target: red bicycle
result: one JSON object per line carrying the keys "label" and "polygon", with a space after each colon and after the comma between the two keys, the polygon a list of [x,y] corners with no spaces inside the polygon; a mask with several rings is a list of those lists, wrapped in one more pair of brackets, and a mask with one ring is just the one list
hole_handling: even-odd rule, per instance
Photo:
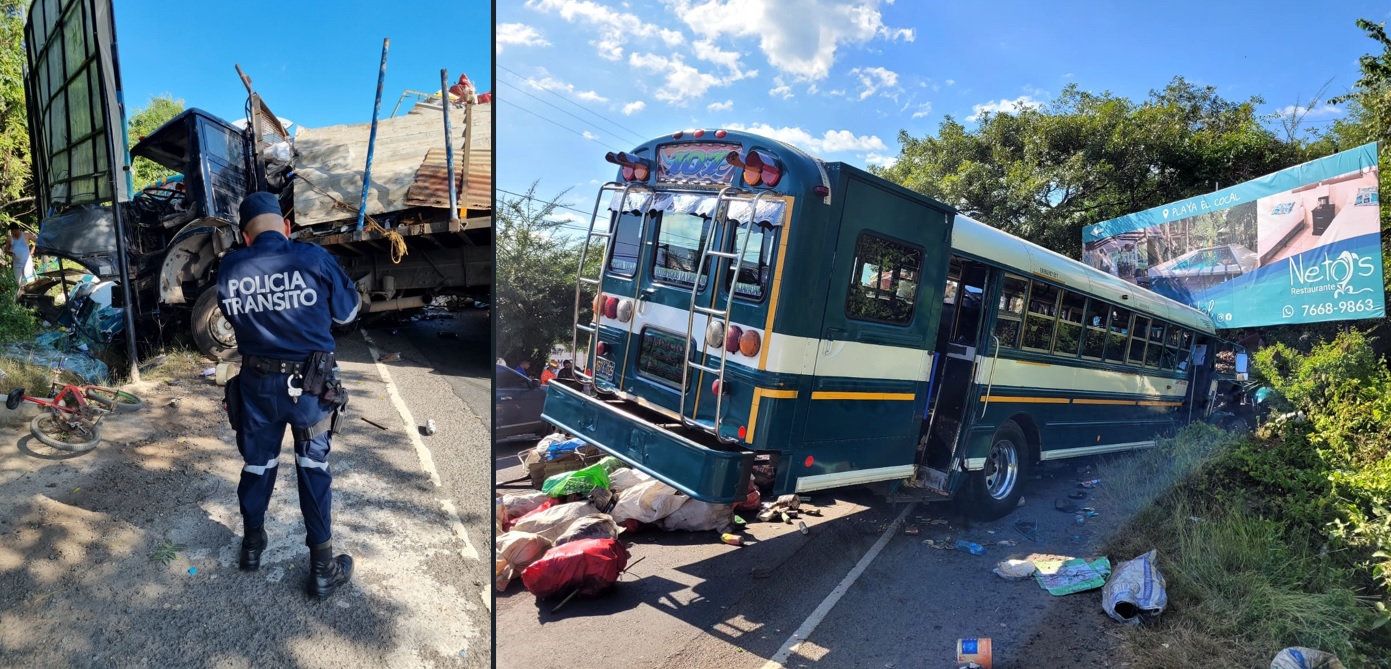
{"label": "red bicycle", "polygon": [[52,398],[29,397],[23,388],[14,389],[6,396],[6,406],[11,410],[17,409],[24,401],[43,407],[46,411],[31,421],[31,431],[40,442],[58,449],[73,452],[84,452],[95,448],[100,442],[100,421],[108,414],[117,411],[125,412],[137,410],[144,404],[140,398],[128,392],[99,386],[54,383],[51,388]]}

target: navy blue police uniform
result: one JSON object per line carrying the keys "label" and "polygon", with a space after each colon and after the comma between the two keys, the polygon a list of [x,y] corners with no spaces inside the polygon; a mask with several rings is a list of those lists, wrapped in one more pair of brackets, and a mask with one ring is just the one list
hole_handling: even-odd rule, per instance
{"label": "navy blue police uniform", "polygon": [[[330,324],[346,324],[355,319],[361,302],[353,283],[331,255],[319,246],[290,240],[274,229],[259,233],[248,247],[227,254],[219,266],[216,291],[220,310],[233,327],[242,361],[237,398],[228,398],[240,406],[236,442],[244,464],[237,492],[245,528],[241,568],[256,570],[266,538],[263,527],[279,464],[282,442],[287,425],[292,432],[299,499],[311,553],[311,573],[318,569],[323,558],[331,560],[332,477],[328,462],[332,435],[328,428],[337,405],[303,390],[311,359],[322,359],[335,350]],[[253,193],[241,205],[241,226],[264,214],[280,215],[279,204],[270,193]],[[346,571],[351,573],[351,559],[340,555]],[[336,586],[317,593],[322,597],[332,593]]]}

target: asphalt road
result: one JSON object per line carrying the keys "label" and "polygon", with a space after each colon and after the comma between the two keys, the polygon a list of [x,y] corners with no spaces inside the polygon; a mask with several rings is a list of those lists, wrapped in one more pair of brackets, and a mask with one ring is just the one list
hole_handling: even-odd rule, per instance
{"label": "asphalt road", "polygon": [[[1119,667],[1113,655],[1119,642],[1116,626],[1101,611],[1099,591],[1054,598],[1031,580],[1010,583],[991,573],[997,561],[1039,553],[1086,557],[1097,552],[1122,523],[1104,513],[1081,526],[1052,507],[1055,499],[1075,490],[1082,462],[1070,461],[1025,482],[1025,505],[1004,519],[986,523],[969,523],[946,503],[890,504],[860,488],[812,495],[822,518],[804,517],[810,533],[803,536],[793,524],[750,522],[747,535],[753,540],[741,548],[720,544],[716,533],[642,533],[629,537],[632,568],[612,593],[595,600],[573,600],[554,613],[555,602],[538,602],[516,581],[497,599],[498,668],[538,669],[623,666],[627,668],[770,667],[951,667],[958,638],[991,637],[996,668]],[[925,541],[950,546],[957,537],[988,545],[986,556],[935,548]],[[1037,543],[1026,539],[1013,528],[1016,520],[1038,521]],[[499,468],[499,482],[520,476],[519,468]],[[1132,556],[1111,556],[1114,563]]]}
{"label": "asphalt road", "polygon": [[[480,414],[472,358],[487,347],[486,311],[391,332],[370,330],[339,338],[339,362],[352,397],[349,420],[333,445],[335,547],[353,555],[358,565],[351,585],[326,603],[312,602],[303,592],[308,563],[292,467],[281,467],[267,520],[270,541],[260,573],[242,573],[236,564],[241,528],[235,491],[241,465],[219,404],[222,390],[190,369],[173,374],[174,385],[154,381],[133,389],[148,401],[140,413],[110,417],[99,449],[73,457],[35,443],[21,421],[0,424],[0,666],[204,667],[491,666],[490,504],[480,492],[489,486],[487,410]],[[398,361],[378,364],[372,351],[401,354]],[[439,425],[434,437],[417,431],[429,417]]]}

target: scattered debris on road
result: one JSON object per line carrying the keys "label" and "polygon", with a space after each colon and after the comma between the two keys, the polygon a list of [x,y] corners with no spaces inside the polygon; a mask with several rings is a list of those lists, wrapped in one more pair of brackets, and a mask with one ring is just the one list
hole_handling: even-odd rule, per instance
{"label": "scattered debris on road", "polygon": [[1154,618],[1161,614],[1167,604],[1166,581],[1155,565],[1157,550],[1151,550],[1143,555],[1119,565],[1110,581],[1106,583],[1103,592],[1103,608],[1110,617],[1122,623],[1136,625],[1144,620]]}
{"label": "scattered debris on road", "polygon": [[402,355],[398,352],[393,352],[382,355],[376,361],[383,363],[400,361]]}

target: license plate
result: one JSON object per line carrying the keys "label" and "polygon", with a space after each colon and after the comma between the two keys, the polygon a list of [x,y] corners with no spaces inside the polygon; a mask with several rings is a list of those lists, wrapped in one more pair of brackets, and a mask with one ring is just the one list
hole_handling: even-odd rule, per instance
{"label": "license plate", "polygon": [[604,358],[598,358],[595,363],[595,373],[596,377],[609,382],[613,381],[615,369],[615,364],[613,360]]}

